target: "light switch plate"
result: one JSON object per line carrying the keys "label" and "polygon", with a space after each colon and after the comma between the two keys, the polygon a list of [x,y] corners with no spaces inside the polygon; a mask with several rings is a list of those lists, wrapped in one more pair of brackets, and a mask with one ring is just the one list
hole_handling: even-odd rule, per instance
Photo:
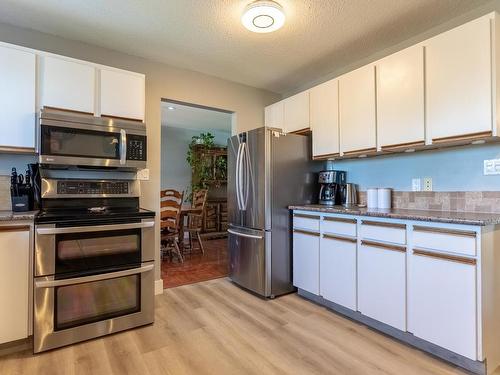
{"label": "light switch plate", "polygon": [[433,187],[432,186],[432,178],[430,177],[424,177],[423,180],[423,191],[432,191]]}
{"label": "light switch plate", "polygon": [[147,167],[146,169],[142,169],[137,172],[137,179],[140,180],[149,180],[149,170]]}
{"label": "light switch plate", "polygon": [[412,181],[412,191],[421,191],[421,179],[419,178],[413,178]]}
{"label": "light switch plate", "polygon": [[500,159],[492,159],[488,160],[484,160],[484,169],[483,174],[486,175],[496,175],[500,174]]}

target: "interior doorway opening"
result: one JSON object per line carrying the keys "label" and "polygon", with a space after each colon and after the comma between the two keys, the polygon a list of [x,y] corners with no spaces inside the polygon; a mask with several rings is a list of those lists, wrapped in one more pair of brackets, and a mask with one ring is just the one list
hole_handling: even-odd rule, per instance
{"label": "interior doorway opening", "polygon": [[161,272],[164,289],[227,276],[228,271],[227,220],[227,141],[231,134],[235,116],[233,112],[170,100],[161,100],[161,221],[162,225],[161,242]]}

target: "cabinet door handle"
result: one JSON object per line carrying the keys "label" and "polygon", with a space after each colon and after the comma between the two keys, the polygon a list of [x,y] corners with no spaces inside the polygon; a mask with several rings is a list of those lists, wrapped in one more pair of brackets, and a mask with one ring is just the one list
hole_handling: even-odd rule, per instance
{"label": "cabinet door handle", "polygon": [[324,234],[323,237],[323,238],[327,239],[340,241],[353,243],[357,243],[357,239],[356,238],[352,238],[340,236],[332,235],[328,234]]}
{"label": "cabinet door handle", "polygon": [[293,232],[296,233],[312,236],[319,237],[320,235],[319,233],[315,232],[306,231],[304,230],[294,229]]}
{"label": "cabinet door handle", "polygon": [[385,222],[374,221],[362,220],[362,225],[366,225],[384,227],[388,228],[401,229],[406,229],[406,224],[395,223]]}
{"label": "cabinet door handle", "polygon": [[476,265],[477,262],[476,259],[459,256],[447,254],[439,253],[432,252],[416,248],[415,249],[414,247],[413,252],[414,255],[427,257],[456,262],[471,265]]}
{"label": "cabinet door handle", "polygon": [[477,235],[475,231],[458,230],[454,229],[443,228],[414,225],[413,227],[413,231],[418,232],[424,232],[435,233],[452,235],[459,236],[470,237],[474,237],[474,239]]}
{"label": "cabinet door handle", "polygon": [[366,246],[379,248],[387,250],[401,252],[405,253],[406,252],[406,248],[405,246],[401,246],[376,242],[372,241],[362,240],[360,245],[364,245]]}
{"label": "cabinet door handle", "polygon": [[470,133],[468,134],[453,136],[437,138],[432,138],[432,143],[442,143],[458,141],[467,141],[476,139],[481,138],[487,138],[492,136],[492,132],[490,131],[486,131],[484,132]]}
{"label": "cabinet door handle", "polygon": [[318,220],[320,219],[320,216],[315,215],[301,214],[294,214],[293,216],[295,217],[302,218]]}
{"label": "cabinet door handle", "polygon": [[345,218],[333,217],[324,217],[323,220],[325,221],[338,222],[356,224],[358,220],[354,219]]}

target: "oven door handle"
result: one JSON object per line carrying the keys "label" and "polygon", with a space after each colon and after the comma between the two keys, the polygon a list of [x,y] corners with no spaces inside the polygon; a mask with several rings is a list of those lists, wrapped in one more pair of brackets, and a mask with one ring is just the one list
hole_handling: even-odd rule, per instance
{"label": "oven door handle", "polygon": [[121,271],[82,277],[73,278],[57,280],[43,280],[35,281],[35,288],[51,288],[86,283],[106,280],[116,278],[139,274],[151,271],[154,269],[154,264],[150,264],[137,268],[129,269]]}
{"label": "oven door handle", "polygon": [[72,233],[95,232],[115,230],[121,230],[143,228],[149,228],[154,226],[154,221],[144,221],[146,222],[135,223],[115,224],[96,226],[65,227],[53,228],[37,228],[36,230],[37,234],[42,235],[46,235],[65,234]]}
{"label": "oven door handle", "polygon": [[125,165],[126,163],[127,149],[127,135],[125,130],[121,128],[120,133],[120,150],[119,148],[120,154],[120,163],[121,165]]}

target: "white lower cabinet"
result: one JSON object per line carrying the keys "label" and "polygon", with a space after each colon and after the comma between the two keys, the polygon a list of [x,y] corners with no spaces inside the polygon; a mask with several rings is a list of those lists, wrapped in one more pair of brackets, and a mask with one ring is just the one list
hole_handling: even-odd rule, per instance
{"label": "white lower cabinet", "polygon": [[29,302],[30,262],[29,258],[30,250],[30,231],[29,226],[18,227],[12,226],[0,226],[0,298],[2,302],[0,305],[0,344],[21,339],[28,337],[29,331]]}
{"label": "white lower cabinet", "polygon": [[319,250],[320,240],[319,233],[300,230],[294,230],[293,239],[293,285],[299,288],[319,296]]}
{"label": "white lower cabinet", "polygon": [[423,252],[424,255],[419,255],[418,251],[411,256],[411,269],[409,281],[409,329],[415,336],[433,343],[473,360],[477,360],[477,305],[476,266],[473,261],[466,258],[439,258],[431,252]]}
{"label": "white lower cabinet", "polygon": [[363,240],[358,252],[358,309],[362,314],[404,331],[406,328],[406,254],[403,250],[404,246],[369,244],[369,242]]}
{"label": "white lower cabinet", "polygon": [[353,310],[356,310],[356,253],[357,243],[356,239],[345,238],[326,234],[324,234],[320,241],[320,295],[325,299]]}

